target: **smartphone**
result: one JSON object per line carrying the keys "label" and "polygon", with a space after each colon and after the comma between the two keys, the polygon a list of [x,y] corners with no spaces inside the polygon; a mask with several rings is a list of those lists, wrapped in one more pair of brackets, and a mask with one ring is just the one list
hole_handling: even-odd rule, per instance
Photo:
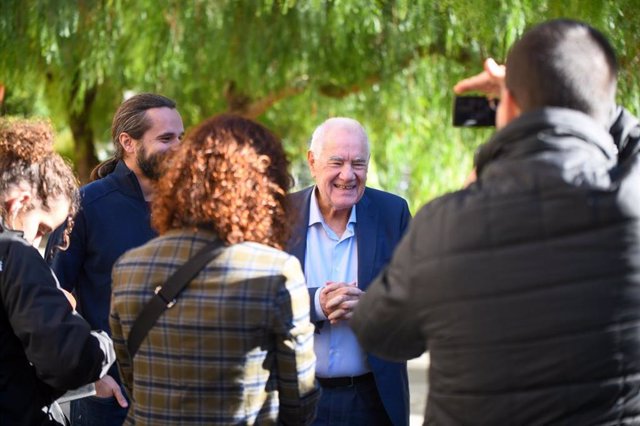
{"label": "smartphone", "polygon": [[490,99],[480,96],[456,96],[454,101],[453,118],[453,126],[458,127],[484,127],[495,126],[495,121],[496,111],[498,103],[498,99]]}

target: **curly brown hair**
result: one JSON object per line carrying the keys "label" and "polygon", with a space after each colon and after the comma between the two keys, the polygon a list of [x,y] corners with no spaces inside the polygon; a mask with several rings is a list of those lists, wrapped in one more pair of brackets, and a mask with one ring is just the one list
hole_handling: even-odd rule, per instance
{"label": "curly brown hair", "polygon": [[185,228],[210,229],[228,244],[252,241],[283,249],[289,236],[286,195],[293,181],[288,171],[289,162],[279,139],[263,126],[249,119],[229,114],[222,114],[206,120],[189,133],[174,155],[167,173],[159,180],[152,206],[152,224],[161,235],[170,229]]}
{"label": "curly brown hair", "polygon": [[78,181],[70,165],[60,155],[53,151],[53,132],[49,123],[41,121],[34,121],[22,119],[0,119],[0,215],[5,219],[4,203],[7,191],[12,187],[25,183],[31,187],[42,204],[44,208],[49,208],[51,200],[63,197],[69,200],[71,204],[67,226],[65,230],[63,248],[68,244],[68,235],[73,225],[72,218],[78,210],[79,202]]}

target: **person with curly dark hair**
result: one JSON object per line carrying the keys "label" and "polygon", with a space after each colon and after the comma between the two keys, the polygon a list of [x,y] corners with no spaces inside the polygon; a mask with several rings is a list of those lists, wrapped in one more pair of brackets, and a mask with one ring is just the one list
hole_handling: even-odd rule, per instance
{"label": "person with curly dark hair", "polygon": [[[80,317],[69,302],[55,277],[37,249],[42,238],[74,214],[77,208],[78,190],[77,181],[70,166],[53,149],[52,131],[48,123],[20,120],[1,120],[0,126],[0,425],[47,425],[64,424],[66,419],[54,400],[66,391],[94,381],[104,375],[115,359],[111,340],[102,332],[92,332],[88,323]],[[73,226],[70,219],[67,226]]]}
{"label": "person with curly dark hair", "polygon": [[[173,157],[168,171],[159,181],[152,207],[152,223],[161,236],[140,247],[128,252],[114,265],[111,324],[121,374],[132,404],[127,421],[135,425],[180,423],[184,425],[241,424],[308,424],[314,419],[319,391],[314,378],[313,327],[309,319],[309,298],[300,264],[296,258],[282,251],[289,235],[286,193],[291,185],[287,159],[280,141],[262,125],[236,115],[219,115],[203,122],[190,133]],[[127,345],[133,323],[158,286],[162,286],[174,272],[203,247],[218,239],[226,246],[181,292],[174,306],[164,312],[150,331],[133,359]]]}

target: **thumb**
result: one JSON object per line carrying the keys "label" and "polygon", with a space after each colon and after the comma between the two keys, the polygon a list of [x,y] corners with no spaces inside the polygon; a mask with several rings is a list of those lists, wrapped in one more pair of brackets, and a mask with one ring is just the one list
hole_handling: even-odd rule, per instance
{"label": "thumb", "polygon": [[116,385],[112,390],[113,390],[113,394],[117,401],[120,406],[124,408],[128,407],[128,403],[127,400],[123,394],[121,390],[120,386]]}
{"label": "thumb", "polygon": [[505,72],[505,65],[499,65],[493,58],[489,58],[485,60],[484,67],[487,72],[493,77],[500,78],[504,78],[506,73]]}

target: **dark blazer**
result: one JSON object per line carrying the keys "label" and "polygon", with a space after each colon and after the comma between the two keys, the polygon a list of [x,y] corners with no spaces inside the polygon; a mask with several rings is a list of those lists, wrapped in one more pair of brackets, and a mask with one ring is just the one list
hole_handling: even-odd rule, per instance
{"label": "dark blazer", "polygon": [[[362,198],[356,205],[356,223],[355,232],[357,240],[358,258],[358,282],[361,289],[365,291],[369,284],[389,261],[396,245],[404,234],[411,218],[408,206],[405,200],[392,194],[370,188],[366,188]],[[368,354],[368,361],[376,380],[379,393],[388,414],[394,425],[409,425],[409,396],[406,362],[388,362]],[[306,244],[309,216],[310,200],[314,187],[310,187],[289,195],[289,200],[293,209],[297,214],[287,251],[298,258],[303,268],[305,264]],[[311,308],[312,320],[318,318],[312,301]],[[312,300],[316,289],[310,289],[310,295]]]}

